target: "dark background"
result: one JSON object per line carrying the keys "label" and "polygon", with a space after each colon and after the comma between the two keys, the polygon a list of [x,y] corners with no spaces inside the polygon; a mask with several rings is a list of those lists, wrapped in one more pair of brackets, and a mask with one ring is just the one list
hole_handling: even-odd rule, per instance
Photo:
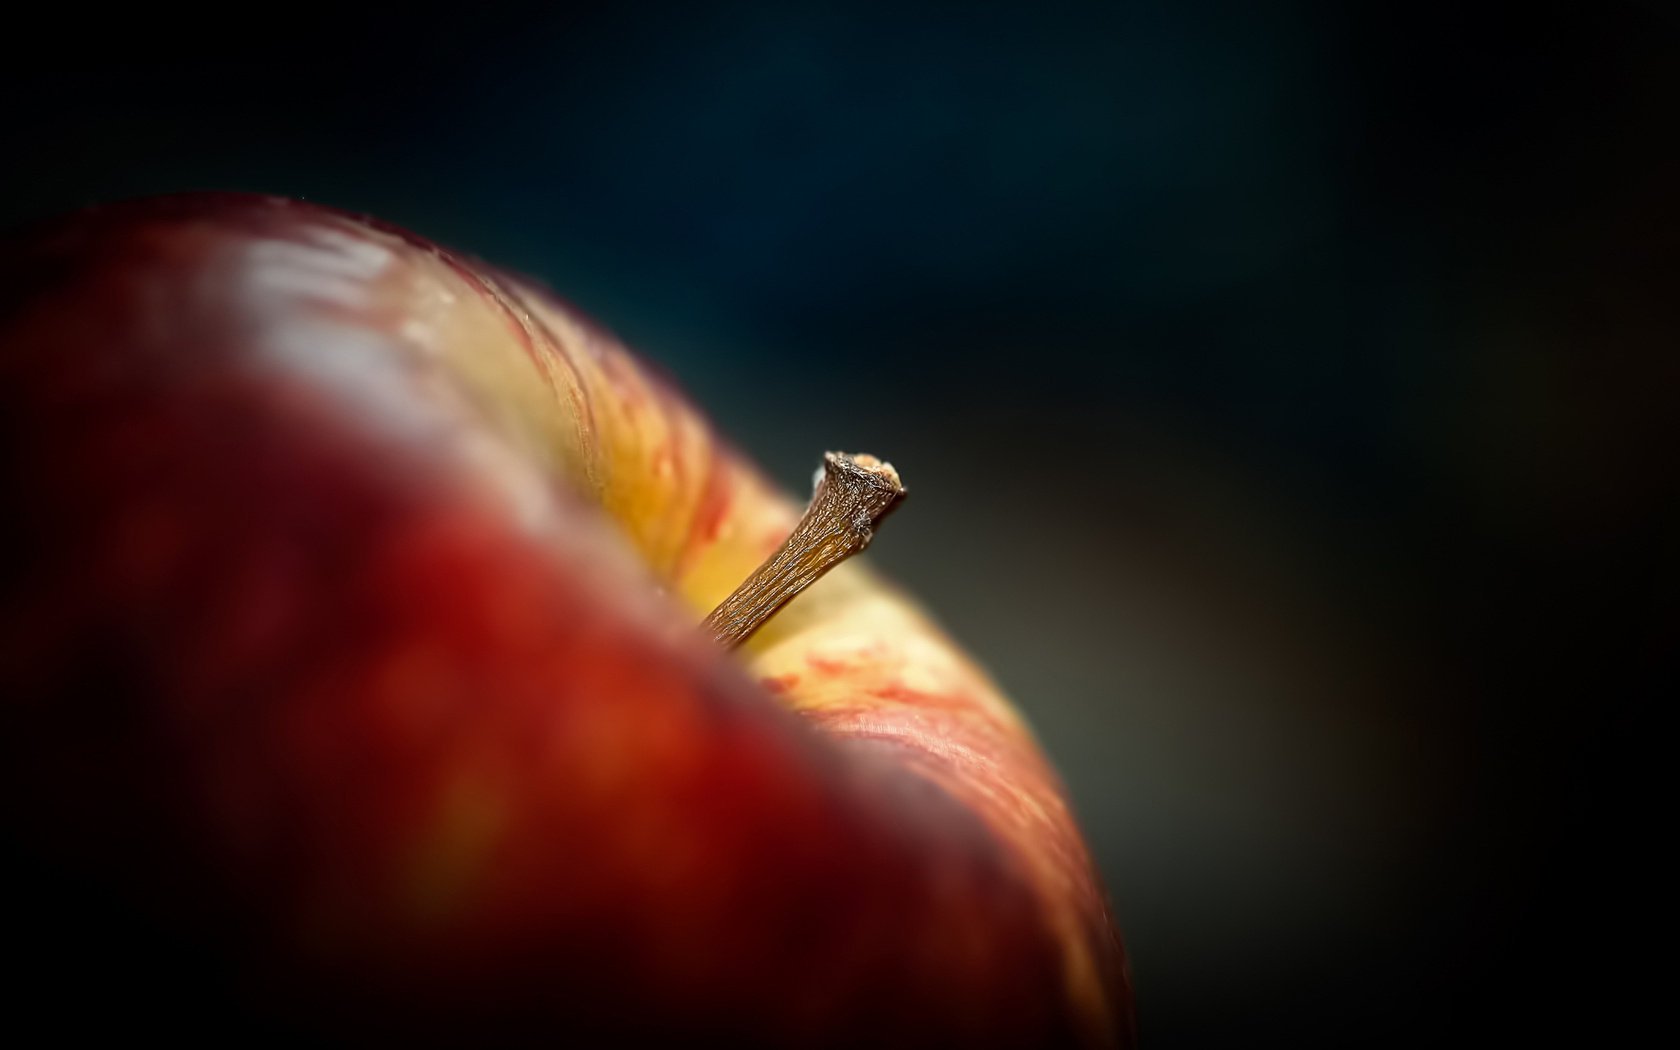
{"label": "dark background", "polygon": [[372,13],[278,5],[105,17],[81,8],[6,29],[0,225],[95,201],[186,187],[260,189],[368,211],[547,281],[679,377],[729,434],[794,489],[826,447],[891,456],[915,494],[869,557],[909,583],[1019,698],[1069,782],[1133,953],[1146,1046],[1454,1041],[1461,1035],[1540,1045],[1608,1039],[1661,991],[1630,946],[1655,935],[1643,899],[1667,825],[1639,815],[1661,768],[1631,761],[1676,638],[1674,534],[1659,512],[1674,495],[1680,247],[1680,21],[1659,5],[1179,2],[878,7],[760,2],[668,11],[473,4]]}

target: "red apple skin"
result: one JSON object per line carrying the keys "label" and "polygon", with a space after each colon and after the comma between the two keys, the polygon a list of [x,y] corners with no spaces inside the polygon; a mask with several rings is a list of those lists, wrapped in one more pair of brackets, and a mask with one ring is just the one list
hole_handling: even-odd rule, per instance
{"label": "red apple skin", "polygon": [[71,1034],[101,1014],[177,1032],[243,1030],[327,1038],[397,1037],[434,1043],[708,1036],[748,1045],[1129,1045],[1133,1028],[1128,972],[1100,887],[1052,773],[996,689],[902,597],[849,565],[801,597],[736,659],[697,636],[697,617],[784,536],[794,511],[677,396],[609,339],[551,300],[409,234],[321,207],[245,195],[185,195],[93,209],[11,238],[0,255],[0,479],[10,497],[0,569],[0,842],[22,888],[12,949],[28,974],[12,998]]}

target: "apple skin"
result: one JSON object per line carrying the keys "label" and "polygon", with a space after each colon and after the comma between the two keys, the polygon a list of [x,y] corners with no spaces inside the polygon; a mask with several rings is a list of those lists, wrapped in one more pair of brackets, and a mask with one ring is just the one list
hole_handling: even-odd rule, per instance
{"label": "apple skin", "polygon": [[140,1025],[432,1042],[714,1036],[746,1045],[1127,1045],[1134,1031],[1128,970],[1103,892],[1055,777],[1008,701],[913,604],[855,562],[832,572],[731,657],[705,642],[694,625],[784,538],[798,512],[645,365],[551,297],[403,231],[330,209],[276,198],[202,193],[94,208],[12,237],[0,253],[0,478],[11,497],[0,564],[0,844],[23,889],[13,950],[29,973],[12,998],[75,1032],[91,1003]]}

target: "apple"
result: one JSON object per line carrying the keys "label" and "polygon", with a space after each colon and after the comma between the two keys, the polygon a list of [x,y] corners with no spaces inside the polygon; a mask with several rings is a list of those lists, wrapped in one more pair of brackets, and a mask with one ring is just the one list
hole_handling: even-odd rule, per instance
{"label": "apple", "polygon": [[282,198],[203,193],[96,207],[13,236],[0,251],[0,415],[7,511],[0,609],[4,863],[14,877],[12,1012],[49,1014],[60,1033],[115,1016],[127,1025],[439,1042],[716,1037],[744,1045],[1123,1045],[1133,1031],[1128,968],[1098,879],[1053,771],[999,688],[906,597],[854,560],[721,646],[699,623],[790,543],[801,509],[764,480],[670,385],[597,328],[531,285],[380,222]]}

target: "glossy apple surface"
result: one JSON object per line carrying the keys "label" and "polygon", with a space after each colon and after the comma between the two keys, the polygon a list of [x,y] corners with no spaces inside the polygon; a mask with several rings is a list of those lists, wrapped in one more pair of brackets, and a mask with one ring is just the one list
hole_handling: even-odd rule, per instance
{"label": "glossy apple surface", "polygon": [[0,251],[0,423],[8,512],[0,600],[5,860],[26,886],[15,950],[26,962],[20,1002],[86,1001],[186,1030],[231,1020],[304,1035],[397,1035],[480,1042],[515,1036],[722,1036],[743,1044],[1113,1045],[1129,1040],[1132,1009],[1124,959],[1088,856],[1052,772],[1006,699],[912,603],[854,562],[824,578],[733,655],[698,636],[696,623],[784,539],[799,510],[726,446],[686,402],[611,339],[547,296],[401,231],[313,205],[241,195],[193,195],[96,208],[14,237]]}

